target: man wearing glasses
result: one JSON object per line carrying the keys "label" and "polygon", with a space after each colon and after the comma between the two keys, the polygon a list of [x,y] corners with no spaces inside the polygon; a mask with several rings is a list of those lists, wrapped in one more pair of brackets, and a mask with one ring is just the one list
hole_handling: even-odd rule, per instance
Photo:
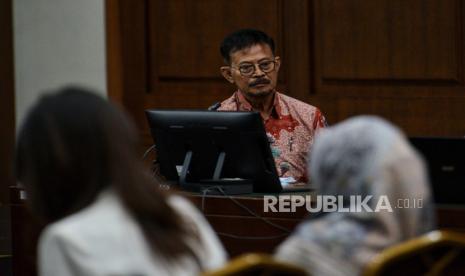
{"label": "man wearing glasses", "polygon": [[221,72],[225,79],[237,87],[237,91],[229,98],[225,100],[214,108],[219,111],[255,111],[260,112],[267,133],[279,176],[288,178],[289,182],[307,182],[306,164],[309,148],[313,142],[313,138],[317,131],[326,125],[325,118],[319,109],[310,105],[276,91],[277,82],[280,65],[280,57],[275,55],[275,47],[273,39],[262,31],[250,29],[243,29],[231,34],[224,39],[221,45],[220,50],[226,65],[220,68]]}

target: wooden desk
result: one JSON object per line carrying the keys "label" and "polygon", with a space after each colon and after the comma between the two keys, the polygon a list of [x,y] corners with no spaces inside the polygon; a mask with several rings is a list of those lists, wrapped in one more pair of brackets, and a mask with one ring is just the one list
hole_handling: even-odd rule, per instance
{"label": "wooden desk", "polygon": [[235,256],[247,252],[259,252],[272,253],[275,247],[288,236],[298,223],[308,216],[308,212],[303,208],[296,209],[296,212],[284,213],[264,212],[264,207],[263,196],[236,196],[232,197],[218,196],[204,196],[192,194],[185,194],[203,213],[214,229],[217,233],[230,256]]}
{"label": "wooden desk", "polygon": [[24,196],[24,191],[17,187],[10,187],[10,199],[11,221],[12,245],[12,268],[14,276],[26,276],[37,275],[36,270],[36,250],[38,238],[43,227],[34,218],[31,214],[25,203]]}
{"label": "wooden desk", "polygon": [[[219,233],[220,238],[229,254],[233,256],[246,252],[266,252],[271,253],[276,246],[289,234],[266,222],[271,222],[287,229],[291,230],[308,215],[304,208],[300,208],[294,213],[267,213],[263,211],[263,196],[235,196],[231,198],[220,196],[205,196],[190,194],[185,194],[204,214],[214,229]],[[11,187],[10,191],[12,230],[13,272],[15,276],[31,276],[36,275],[36,249],[38,236],[42,228],[30,215],[20,195],[21,190],[16,187]],[[465,232],[465,208],[448,208],[442,207],[436,209],[438,220],[438,228]],[[251,211],[259,217],[251,215]]]}
{"label": "wooden desk", "polygon": [[[201,195],[185,194],[204,214],[209,222],[217,233],[230,256],[235,256],[247,252],[259,252],[272,253],[276,246],[288,236],[286,232],[268,224],[264,220],[254,216],[242,207],[237,204],[237,202],[249,209],[258,216],[276,224],[284,227],[289,230],[293,230],[301,221],[310,216],[305,210],[305,208],[299,208],[293,213],[267,213],[263,212],[263,196],[235,196],[230,199],[223,196],[206,196],[204,200],[202,209],[202,201],[203,197]],[[437,219],[437,228],[441,229],[461,232],[465,232],[465,206],[436,206],[435,210]]]}

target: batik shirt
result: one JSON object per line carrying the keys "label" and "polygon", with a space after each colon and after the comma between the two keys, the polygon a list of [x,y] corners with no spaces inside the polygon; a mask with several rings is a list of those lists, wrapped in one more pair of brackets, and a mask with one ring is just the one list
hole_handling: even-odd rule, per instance
{"label": "batik shirt", "polygon": [[[308,182],[308,177],[306,170],[308,153],[311,148],[315,134],[321,128],[326,126],[325,118],[319,109],[313,106],[280,93],[275,93],[273,108],[270,117],[263,121],[275,162],[277,171],[280,177],[293,177],[299,182]],[[240,91],[236,91],[231,97],[223,101],[217,111],[253,111],[252,107]]]}

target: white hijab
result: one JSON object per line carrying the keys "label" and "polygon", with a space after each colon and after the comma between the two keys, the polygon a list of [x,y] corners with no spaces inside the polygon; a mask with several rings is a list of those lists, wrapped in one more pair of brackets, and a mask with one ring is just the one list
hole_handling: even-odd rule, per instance
{"label": "white hijab", "polygon": [[[297,229],[277,250],[277,257],[303,266],[313,275],[358,275],[375,254],[394,244],[411,238],[431,230],[434,224],[434,217],[429,186],[423,161],[407,141],[401,131],[383,119],[372,116],[358,116],[340,123],[335,126],[322,130],[316,138],[309,159],[309,169],[313,184],[319,195],[341,195],[346,198],[351,195],[374,196],[369,204],[376,204],[381,196],[388,198],[393,211],[343,213],[339,212],[327,213],[302,223]],[[400,207],[405,207],[405,203],[422,203],[422,208],[397,208],[400,201]],[[370,206],[374,210],[376,206]]]}

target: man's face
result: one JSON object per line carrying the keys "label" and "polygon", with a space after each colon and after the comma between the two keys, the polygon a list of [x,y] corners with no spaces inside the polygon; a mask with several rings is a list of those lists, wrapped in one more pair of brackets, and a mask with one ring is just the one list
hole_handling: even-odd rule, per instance
{"label": "man's face", "polygon": [[247,48],[236,51],[231,53],[231,65],[222,67],[221,71],[224,77],[230,82],[235,84],[239,90],[243,93],[246,98],[256,98],[265,97],[273,93],[277,84],[278,72],[280,65],[280,61],[279,57],[274,57],[271,48],[266,44],[257,44]]}

